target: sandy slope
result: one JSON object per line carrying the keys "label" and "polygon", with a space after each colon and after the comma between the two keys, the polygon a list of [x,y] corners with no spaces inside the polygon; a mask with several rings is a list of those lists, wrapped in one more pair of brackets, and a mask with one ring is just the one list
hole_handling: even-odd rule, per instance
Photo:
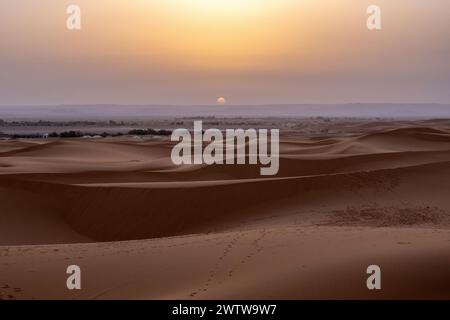
{"label": "sandy slope", "polygon": [[[336,298],[449,298],[450,264],[449,250],[450,235],[449,231],[423,228],[400,229],[396,228],[359,228],[288,226],[280,225],[276,227],[213,234],[126,242],[113,242],[97,244],[61,245],[1,248],[2,260],[2,288],[3,295],[10,294],[17,298],[117,299],[121,298],[140,299],[218,299],[255,298],[259,299]],[[383,291],[370,293],[365,287],[366,267],[374,263],[383,266]],[[65,290],[65,268],[72,263],[80,265],[83,271],[83,290],[76,292]]]}
{"label": "sandy slope", "polygon": [[[198,166],[174,167],[169,158],[171,145],[168,141],[102,140],[0,141],[0,299],[26,298],[140,298],[208,298],[450,298],[450,135],[445,124],[434,125],[425,127],[386,128],[361,134],[309,137],[294,134],[282,136],[280,171],[276,178],[259,177],[259,166]],[[383,270],[383,291],[370,293],[365,287],[366,269],[369,264],[379,264]],[[65,288],[65,268],[71,264],[81,265],[83,272],[83,291],[72,292]]]}

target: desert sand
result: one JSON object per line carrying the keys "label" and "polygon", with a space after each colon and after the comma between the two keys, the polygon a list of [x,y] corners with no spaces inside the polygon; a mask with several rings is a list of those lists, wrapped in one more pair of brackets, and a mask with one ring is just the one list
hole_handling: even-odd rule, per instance
{"label": "desert sand", "polygon": [[[0,140],[0,299],[418,299],[450,299],[450,121],[423,121],[400,125],[387,122],[360,123],[359,133],[307,134],[292,132],[282,134],[279,174],[273,177],[260,177],[258,165],[174,166],[170,159],[171,142],[166,139],[135,139],[128,137],[93,140],[80,139]],[[382,268],[382,291],[369,291],[366,286],[366,268],[374,263]],[[82,268],[82,291],[66,289],[66,267],[74,263]]]}

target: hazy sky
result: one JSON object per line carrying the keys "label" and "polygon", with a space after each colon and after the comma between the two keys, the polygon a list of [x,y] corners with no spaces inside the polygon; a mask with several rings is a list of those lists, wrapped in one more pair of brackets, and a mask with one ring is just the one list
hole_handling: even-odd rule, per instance
{"label": "hazy sky", "polygon": [[[218,96],[225,96],[230,104],[380,102],[431,102],[450,103],[450,1],[446,0],[135,0],[0,0],[0,105],[113,103],[118,104],[214,104]],[[82,31],[66,30],[66,9],[69,4],[78,4],[82,10]],[[366,26],[366,9],[372,3],[382,8],[382,31],[369,31]]]}

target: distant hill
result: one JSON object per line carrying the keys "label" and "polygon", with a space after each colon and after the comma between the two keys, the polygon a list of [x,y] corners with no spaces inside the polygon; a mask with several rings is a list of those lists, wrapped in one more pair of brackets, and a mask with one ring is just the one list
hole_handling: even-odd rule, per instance
{"label": "distant hill", "polygon": [[288,105],[264,105],[192,106],[158,105],[139,106],[135,105],[71,105],[49,106],[0,106],[0,118],[5,120],[18,119],[70,120],[101,119],[141,119],[159,117],[280,117],[345,117],[370,118],[450,118],[450,104],[392,104],[359,103],[355,104],[310,104]]}

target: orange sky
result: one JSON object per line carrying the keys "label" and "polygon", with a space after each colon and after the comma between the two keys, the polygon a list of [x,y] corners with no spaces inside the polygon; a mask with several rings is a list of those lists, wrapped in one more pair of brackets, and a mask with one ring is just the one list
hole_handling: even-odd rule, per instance
{"label": "orange sky", "polygon": [[[366,27],[366,8],[374,1],[358,0],[135,0],[100,0],[52,1],[15,0],[0,4],[0,34],[1,38],[0,67],[3,71],[0,80],[0,104],[118,103],[127,104],[143,103],[196,104],[214,103],[218,96],[225,96],[228,102],[237,104],[335,102],[450,102],[450,93],[443,89],[450,84],[449,40],[450,24],[447,14],[450,10],[450,2],[443,0],[376,0],[383,12],[383,31],[369,32]],[[65,27],[66,5],[77,3],[82,8],[82,30],[69,32]]]}

